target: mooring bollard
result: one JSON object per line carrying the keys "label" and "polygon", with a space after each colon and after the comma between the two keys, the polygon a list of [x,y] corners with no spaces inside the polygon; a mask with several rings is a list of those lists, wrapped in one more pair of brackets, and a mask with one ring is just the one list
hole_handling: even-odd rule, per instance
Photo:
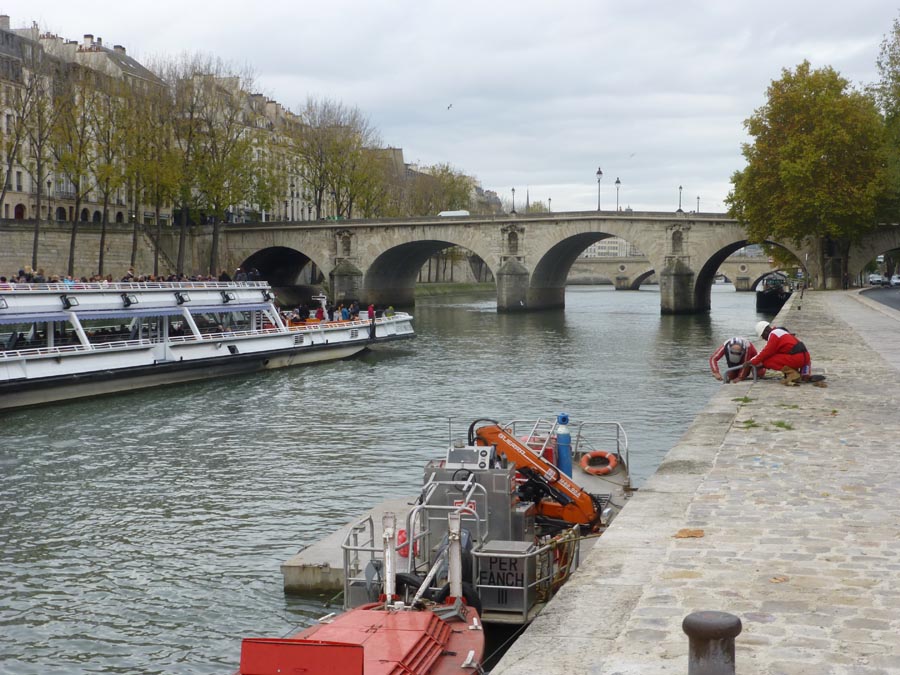
{"label": "mooring bollard", "polygon": [[700,611],[692,613],[685,617],[682,626],[689,639],[688,675],[735,675],[735,644],[734,639],[743,629],[739,618],[729,613],[718,611]]}

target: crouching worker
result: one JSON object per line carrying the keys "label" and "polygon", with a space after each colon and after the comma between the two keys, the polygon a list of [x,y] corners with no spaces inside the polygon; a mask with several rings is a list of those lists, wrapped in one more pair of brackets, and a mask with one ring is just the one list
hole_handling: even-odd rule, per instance
{"label": "crouching worker", "polygon": [[[725,356],[726,370],[725,376],[728,382],[744,380],[749,374],[750,368],[747,362],[758,354],[754,345],[744,338],[740,337],[733,337],[728,340],[716,350],[709,359],[710,368],[714,377],[718,380],[723,380],[723,376],[720,372],[718,362]],[[757,370],[757,375],[761,377],[765,371],[764,367]],[[741,365],[746,365],[741,369],[730,370]]]}
{"label": "crouching worker", "polygon": [[786,329],[772,326],[766,321],[759,321],[756,326],[758,336],[766,340],[766,344],[760,352],[750,360],[751,364],[763,367],[767,369],[784,373],[784,385],[793,385],[799,380],[807,381],[811,380],[811,360],[810,355],[805,345]]}

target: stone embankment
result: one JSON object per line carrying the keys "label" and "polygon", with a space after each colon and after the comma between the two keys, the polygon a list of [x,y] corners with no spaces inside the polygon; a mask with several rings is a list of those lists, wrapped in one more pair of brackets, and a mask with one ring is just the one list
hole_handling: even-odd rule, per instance
{"label": "stone embankment", "polygon": [[789,388],[772,379],[723,386],[646,484],[635,495],[565,587],[491,672],[495,675],[643,675],[688,673],[688,643],[681,621],[695,610],[719,610],[739,616],[744,628],[735,641],[738,675],[900,674],[900,336],[900,313],[878,305],[857,292],[796,293],[775,321],[797,333],[812,351],[813,371],[827,374],[827,389],[805,384]]}

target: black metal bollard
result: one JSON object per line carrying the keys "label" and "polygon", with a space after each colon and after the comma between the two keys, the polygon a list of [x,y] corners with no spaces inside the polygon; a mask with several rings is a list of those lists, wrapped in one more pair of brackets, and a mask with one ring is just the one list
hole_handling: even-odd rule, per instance
{"label": "black metal bollard", "polygon": [[735,675],[735,644],[734,639],[743,629],[739,618],[729,613],[718,611],[700,611],[692,613],[685,617],[682,626],[689,639],[688,675]]}

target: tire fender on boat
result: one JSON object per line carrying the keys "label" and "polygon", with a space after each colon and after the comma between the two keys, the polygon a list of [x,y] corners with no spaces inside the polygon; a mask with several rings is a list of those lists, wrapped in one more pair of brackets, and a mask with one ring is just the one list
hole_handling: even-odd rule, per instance
{"label": "tire fender on boat", "polygon": [[[589,474],[598,476],[610,474],[616,467],[618,463],[618,459],[616,454],[600,450],[589,452],[582,456],[580,463],[582,470]],[[595,466],[590,463],[595,459],[603,459],[607,462],[605,465]]]}

